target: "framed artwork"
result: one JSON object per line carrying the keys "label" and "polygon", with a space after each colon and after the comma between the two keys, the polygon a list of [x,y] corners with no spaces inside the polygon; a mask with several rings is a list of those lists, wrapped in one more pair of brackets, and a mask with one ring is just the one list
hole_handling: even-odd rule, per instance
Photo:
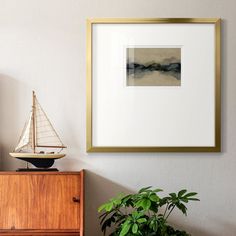
{"label": "framed artwork", "polygon": [[157,19],[87,19],[87,152],[221,152],[221,107],[220,84],[220,19],[210,18],[161,18]]}

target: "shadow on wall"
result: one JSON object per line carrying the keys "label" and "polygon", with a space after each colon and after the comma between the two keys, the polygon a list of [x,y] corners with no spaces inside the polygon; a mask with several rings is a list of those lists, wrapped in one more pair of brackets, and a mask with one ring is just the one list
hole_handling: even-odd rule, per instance
{"label": "shadow on wall", "polygon": [[201,229],[199,229],[200,227],[199,225],[199,228],[194,227],[193,229],[193,227],[189,227],[189,231],[188,229],[187,232],[191,232],[191,235],[194,236],[217,236],[213,233],[210,233],[205,231]]}
{"label": "shadow on wall", "polygon": [[[177,223],[176,217],[174,220],[172,216],[172,219],[169,220],[170,225],[175,226],[173,227],[180,230],[184,230],[189,233],[193,236],[217,236],[215,235],[217,234],[213,233],[207,231],[203,229],[201,229],[201,225],[198,226],[200,227],[193,227],[190,225],[184,225],[181,223],[181,219],[177,220],[179,221]],[[222,236],[222,234],[218,234],[220,235],[217,235],[218,236]]]}
{"label": "shadow on wall", "polygon": [[1,158],[1,169],[6,170],[10,170],[22,167],[26,167],[25,166],[24,162],[16,159],[10,158],[9,152],[13,150],[19,138],[21,130],[24,126],[20,127],[24,122],[23,120],[27,115],[26,113],[23,119],[21,117],[23,113],[21,108],[22,108],[24,101],[24,96],[29,90],[26,85],[19,81],[9,76],[4,74],[0,74],[0,112],[1,116],[0,123],[0,140],[1,152],[0,150]]}
{"label": "shadow on wall", "polygon": [[214,232],[205,231],[202,229],[201,228],[201,224],[198,228],[189,226],[188,229],[189,232],[191,232],[191,235],[194,236],[235,236],[236,234],[236,228],[234,223],[229,224],[231,223],[224,221],[226,222],[220,222],[217,220],[215,220],[216,228],[218,229],[217,234],[215,230]]}
{"label": "shadow on wall", "polygon": [[215,230],[214,233],[210,234],[208,232],[204,234],[204,231],[201,235],[201,231],[198,231],[198,229],[193,229],[194,234],[192,235],[194,236],[196,233],[196,235],[211,236],[235,236],[236,234],[235,217],[230,217],[226,216],[225,220],[220,220],[216,218],[211,218],[211,220],[215,223],[215,227],[217,230],[217,234]]}
{"label": "shadow on wall", "polygon": [[100,205],[107,201],[111,198],[117,195],[122,192],[123,193],[131,193],[132,191],[122,186],[94,173],[90,171],[86,171],[85,180],[85,200],[86,198],[85,205],[85,235],[88,236],[98,236],[103,235],[100,228],[99,221],[99,215],[97,210]]}

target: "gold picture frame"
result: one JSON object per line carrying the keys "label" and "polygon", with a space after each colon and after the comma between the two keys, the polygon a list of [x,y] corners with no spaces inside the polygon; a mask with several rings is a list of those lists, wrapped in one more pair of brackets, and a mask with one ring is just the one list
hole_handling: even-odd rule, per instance
{"label": "gold picture frame", "polygon": [[[99,19],[87,19],[87,56],[86,60],[87,66],[86,98],[87,102],[86,113],[86,148],[87,152],[220,152],[221,150],[221,54],[221,18],[137,18],[133,19],[125,18],[120,19],[118,18],[101,18]],[[215,67],[214,96],[214,146],[114,146],[106,145],[98,146],[94,145],[93,140],[93,71],[92,73],[93,65],[93,26],[97,24],[214,24],[214,41],[215,39],[214,45],[215,59],[214,63]]]}

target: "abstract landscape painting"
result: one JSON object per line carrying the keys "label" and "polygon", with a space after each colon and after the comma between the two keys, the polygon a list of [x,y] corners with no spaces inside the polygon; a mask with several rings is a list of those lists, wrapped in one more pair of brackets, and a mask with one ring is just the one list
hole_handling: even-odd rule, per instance
{"label": "abstract landscape painting", "polygon": [[137,48],[131,47],[126,49],[127,61],[126,69],[127,79],[127,86],[181,86],[181,48]]}

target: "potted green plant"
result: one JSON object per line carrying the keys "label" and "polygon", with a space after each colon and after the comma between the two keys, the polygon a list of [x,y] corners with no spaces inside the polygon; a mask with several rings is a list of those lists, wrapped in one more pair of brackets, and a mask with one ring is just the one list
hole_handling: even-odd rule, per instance
{"label": "potted green plant", "polygon": [[106,235],[107,229],[110,228],[114,231],[109,236],[133,236],[137,235],[144,236],[191,236],[187,232],[175,229],[166,222],[174,209],[179,209],[183,214],[187,215],[187,207],[184,205],[190,201],[200,201],[196,197],[197,193],[193,192],[188,192],[184,189],[176,193],[171,193],[164,197],[159,196],[160,189],[153,189],[150,187],[146,187],[139,190],[136,194],[120,195],[111,199],[99,207],[98,212],[102,213],[99,218],[102,232]]}

